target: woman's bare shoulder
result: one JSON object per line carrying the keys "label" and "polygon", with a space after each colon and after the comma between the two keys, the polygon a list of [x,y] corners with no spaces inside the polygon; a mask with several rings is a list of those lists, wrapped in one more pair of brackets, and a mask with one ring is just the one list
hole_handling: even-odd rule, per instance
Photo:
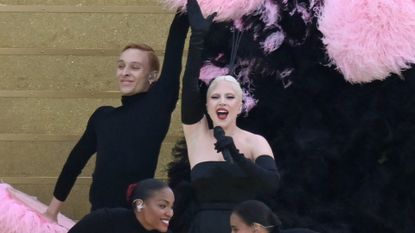
{"label": "woman's bare shoulder", "polygon": [[252,142],[257,143],[261,143],[266,142],[266,139],[261,135],[250,132],[246,130],[241,130],[241,134],[244,139],[249,141]]}
{"label": "woman's bare shoulder", "polygon": [[261,135],[257,134],[244,130],[243,135],[244,133],[244,139],[243,141],[250,147],[250,151],[252,151],[252,157],[255,158],[261,155],[269,155],[273,157],[272,149],[271,148],[267,140]]}

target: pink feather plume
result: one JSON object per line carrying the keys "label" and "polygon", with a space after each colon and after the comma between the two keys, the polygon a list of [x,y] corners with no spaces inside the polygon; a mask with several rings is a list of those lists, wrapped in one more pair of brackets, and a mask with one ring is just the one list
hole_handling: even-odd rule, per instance
{"label": "pink feather plume", "polygon": [[209,84],[211,80],[219,76],[226,75],[229,73],[229,69],[226,67],[223,68],[219,67],[216,66],[210,63],[206,63],[201,69],[199,79],[201,80],[207,85]]}
{"label": "pink feather plume", "polygon": [[262,13],[261,16],[262,21],[265,23],[266,27],[276,26],[275,25],[279,19],[279,6],[275,4],[270,0],[266,0],[264,3],[263,8],[263,12],[260,13]]}
{"label": "pink feather plume", "polygon": [[278,31],[273,33],[266,38],[264,42],[260,42],[260,44],[262,47],[265,53],[268,54],[274,51],[280,47],[283,42],[285,38],[285,36],[282,32]]}
{"label": "pink feather plume", "polygon": [[415,0],[327,0],[322,10],[322,14],[319,19],[319,28],[324,36],[323,41],[326,46],[327,52],[332,62],[343,74],[346,80],[352,83],[366,83],[375,80],[382,80],[394,73],[399,75],[404,70],[410,67],[410,65],[415,63]]}
{"label": "pink feather plume", "polygon": [[255,107],[258,101],[249,93],[245,91],[243,93],[244,104],[243,105],[243,112],[247,114],[247,113]]}
{"label": "pink feather plume", "polygon": [[35,198],[19,191],[4,183],[0,183],[0,232],[3,233],[66,233],[74,225],[73,221],[60,214],[59,213],[58,220],[59,224],[48,219],[41,214],[46,210],[46,206]]}

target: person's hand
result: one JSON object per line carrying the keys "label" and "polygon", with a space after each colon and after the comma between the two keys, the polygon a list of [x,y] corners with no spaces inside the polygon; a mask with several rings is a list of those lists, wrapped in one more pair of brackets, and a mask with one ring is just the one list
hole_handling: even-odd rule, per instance
{"label": "person's hand", "polygon": [[187,3],[187,12],[189,20],[189,23],[194,34],[196,32],[203,35],[205,35],[208,33],[214,17],[216,16],[216,12],[210,15],[205,19],[202,14],[200,7],[197,1],[198,0],[188,0]]}
{"label": "person's hand", "polygon": [[225,149],[229,149],[227,150],[231,151],[231,149],[235,148],[235,145],[232,137],[227,136],[223,136],[219,138],[217,138],[217,142],[214,144],[215,148],[215,150],[219,153],[223,152]]}

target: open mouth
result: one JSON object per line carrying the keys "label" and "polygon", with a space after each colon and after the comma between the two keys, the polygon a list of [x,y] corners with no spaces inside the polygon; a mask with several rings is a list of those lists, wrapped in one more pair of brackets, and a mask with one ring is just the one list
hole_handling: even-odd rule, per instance
{"label": "open mouth", "polygon": [[166,220],[161,220],[164,224],[169,225],[169,220],[168,220],[164,219]]}
{"label": "open mouth", "polygon": [[219,109],[216,111],[217,117],[217,118],[221,120],[225,120],[227,117],[229,113],[226,109]]}
{"label": "open mouth", "polygon": [[124,85],[127,85],[133,82],[132,80],[120,80],[119,82]]}

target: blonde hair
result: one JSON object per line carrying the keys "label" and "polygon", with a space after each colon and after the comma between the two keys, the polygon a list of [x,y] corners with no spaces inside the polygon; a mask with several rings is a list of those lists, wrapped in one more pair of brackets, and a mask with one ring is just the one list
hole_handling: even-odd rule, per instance
{"label": "blonde hair", "polygon": [[211,81],[207,90],[207,96],[209,96],[211,92],[217,85],[219,81],[227,81],[231,83],[236,94],[241,100],[242,101],[243,94],[242,89],[239,83],[233,76],[229,75],[225,75],[223,76],[219,76],[214,79]]}
{"label": "blonde hair", "polygon": [[147,52],[148,53],[150,68],[158,73],[159,73],[160,69],[160,62],[156,54],[154,49],[148,45],[143,43],[139,44],[140,43],[132,43],[128,44],[123,48],[121,52],[123,52],[129,49],[136,49]]}

